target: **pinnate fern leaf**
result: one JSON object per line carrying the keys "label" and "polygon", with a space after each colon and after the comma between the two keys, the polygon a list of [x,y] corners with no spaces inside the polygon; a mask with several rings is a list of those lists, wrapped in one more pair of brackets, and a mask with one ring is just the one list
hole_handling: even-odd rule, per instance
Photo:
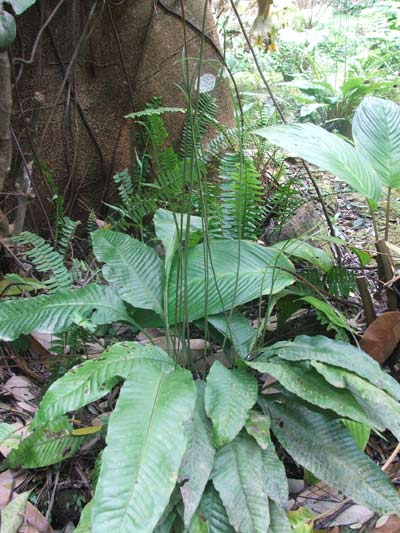
{"label": "pinnate fern leaf", "polygon": [[28,258],[32,261],[37,271],[43,273],[51,273],[51,277],[45,282],[49,289],[53,290],[72,287],[72,278],[64,264],[64,257],[47,242],[41,237],[29,232],[24,232],[12,239],[17,243],[21,245],[28,245],[32,247],[26,254]]}

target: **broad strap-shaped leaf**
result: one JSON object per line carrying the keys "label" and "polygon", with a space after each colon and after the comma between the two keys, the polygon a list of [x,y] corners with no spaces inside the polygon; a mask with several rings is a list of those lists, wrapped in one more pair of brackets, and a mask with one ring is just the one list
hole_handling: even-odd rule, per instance
{"label": "broad strap-shaped leaf", "polygon": [[280,250],[287,255],[302,259],[313,265],[318,267],[325,272],[329,271],[333,265],[332,257],[324,250],[310,244],[309,243],[299,239],[293,239],[289,240],[281,241],[271,247]]}
{"label": "broad strap-shaped leaf", "polygon": [[35,0],[6,0],[12,7],[16,15],[19,15],[25,11],[30,7],[37,1]]}
{"label": "broad strap-shaped leaf", "polygon": [[107,281],[116,287],[121,298],[135,307],[152,310],[161,315],[163,314],[163,291],[165,280],[165,272],[160,259],[155,251],[144,243],[125,234],[109,230],[98,230],[92,234],[94,252],[98,260],[104,263],[102,270]]}
{"label": "broad strap-shaped leaf", "polygon": [[[16,36],[16,24],[15,19],[13,15],[1,9],[0,14],[0,50],[4,51],[11,46]],[[3,64],[6,59],[8,65],[8,59],[6,55],[3,55],[0,59]]]}
{"label": "broad strap-shaped leaf", "polygon": [[250,410],[256,402],[257,398],[258,387],[256,378],[249,372],[245,369],[228,369],[218,361],[215,361],[208,375],[205,396],[205,404],[206,412],[213,422],[213,436],[216,447],[222,446],[233,440],[243,427],[249,415]]}
{"label": "broad strap-shaped leaf", "polygon": [[381,430],[388,429],[400,440],[400,403],[385,392],[354,373],[330,365],[326,365],[322,363],[314,362],[312,364],[321,375],[336,387],[346,387],[352,394],[367,415],[369,420],[369,425]]}
{"label": "broad strap-shaped leaf", "polygon": [[161,348],[151,345],[144,345],[134,342],[122,342],[109,347],[100,357],[85,362],[73,368],[52,384],[46,392],[40,404],[39,409],[32,423],[37,426],[68,412],[74,411],[106,395],[115,384],[113,377],[126,378],[132,373],[133,369],[144,362],[150,362],[163,368],[173,367],[174,362]]}
{"label": "broad strap-shaped leaf", "polygon": [[327,131],[321,127],[311,124],[290,124],[257,129],[254,133],[263,137],[273,144],[277,145],[291,153],[335,175],[365,197],[374,201],[379,200],[381,190],[380,181],[374,170],[366,159],[354,149],[352,145],[336,135]]}
{"label": "broad strap-shaped leaf", "polygon": [[245,428],[248,434],[254,438],[262,450],[267,449],[271,442],[270,435],[270,417],[257,411],[252,409],[249,414],[249,416],[245,424]]}
{"label": "broad strap-shaped leaf", "polygon": [[233,441],[216,452],[215,464],[212,476],[214,485],[218,491],[225,507],[231,524],[237,532],[262,533],[268,532],[269,522],[269,500],[263,482],[261,473],[262,469],[262,463],[261,450],[253,438],[245,432],[241,432]]}
{"label": "broad strap-shaped leaf", "polygon": [[79,522],[77,526],[74,531],[74,533],[92,533],[92,514],[93,500],[90,500],[85,506],[82,511]]}
{"label": "broad strap-shaped leaf", "polygon": [[292,341],[282,341],[262,350],[262,355],[252,362],[253,369],[258,367],[253,365],[276,355],[283,359],[290,361],[317,361],[333,365],[353,372],[366,379],[376,386],[387,392],[396,399],[400,401],[400,385],[390,376],[383,371],[378,363],[363,351],[347,343],[335,340],[322,336],[315,336],[313,337],[302,335],[297,337]]}
{"label": "broad strap-shaped leaf", "polygon": [[278,506],[283,507],[288,502],[289,490],[285,469],[276,452],[273,442],[271,440],[270,444],[266,450],[262,450],[262,459],[263,465],[262,472],[262,476],[264,487],[270,499],[274,501]]}
{"label": "broad strap-shaped leaf", "polygon": [[110,418],[107,437],[107,446],[103,453],[100,475],[96,489],[93,508],[93,533],[115,530],[124,533],[135,531],[149,533],[153,531],[167,504],[176,482],[180,465],[186,448],[187,437],[184,431],[184,424],[192,415],[195,402],[195,387],[190,373],[180,368],[168,372],[148,362],[143,362],[124,383],[115,409]]}
{"label": "broad strap-shaped leaf", "polygon": [[189,238],[195,233],[199,234],[203,233],[203,219],[197,216],[172,212],[164,209],[158,209],[155,214],[153,219],[155,228],[156,235],[161,241],[163,245],[165,253],[165,262],[164,262],[167,279],[168,279],[173,259],[179,247],[179,243]]}
{"label": "broad strap-shaped leaf", "polygon": [[10,453],[2,464],[2,469],[9,468],[16,468],[22,466],[25,468],[39,468],[57,463],[72,456],[83,443],[87,440],[87,436],[76,436],[72,435],[72,427],[67,418],[64,416],[50,422],[45,427],[41,427],[33,431],[33,433],[23,440],[19,446]]}
{"label": "broad strap-shaped leaf", "polygon": [[293,533],[290,523],[284,510],[276,505],[272,500],[269,500],[270,524],[269,528],[268,533]]}
{"label": "broad strap-shaped leaf", "polygon": [[357,502],[380,514],[387,514],[398,513],[400,509],[400,501],[389,479],[381,469],[363,453],[359,449],[340,419],[325,413],[315,411],[301,403],[295,403],[292,398],[286,398],[282,396],[276,401],[270,402],[269,407],[271,414],[272,429],[282,445],[291,456],[319,479],[335,487]]}
{"label": "broad strap-shaped leaf", "polygon": [[379,177],[386,186],[395,188],[400,187],[400,106],[393,102],[380,98],[368,96],[361,103],[357,109],[352,124],[352,131],[356,148],[374,169]]}
{"label": "broad strap-shaped leaf", "polygon": [[[177,258],[175,258],[171,271],[168,288],[168,306],[169,320],[171,324],[185,319],[194,320],[227,311],[239,305],[268,294],[275,294],[294,282],[293,272],[294,268],[290,261],[279,251],[246,241],[226,240],[215,240],[208,244],[204,243],[190,248],[184,260],[186,265],[185,275],[188,279],[186,284]],[[187,305],[183,305],[187,298]]]}
{"label": "broad strap-shaped leaf", "polygon": [[206,520],[209,529],[209,533],[233,533],[234,530],[230,523],[224,506],[218,493],[211,482],[207,486],[202,498],[200,505],[201,511]]}
{"label": "broad strap-shaped leaf", "polygon": [[370,427],[364,424],[359,423],[352,420],[344,419],[342,421],[345,426],[348,430],[352,437],[355,441],[360,450],[364,451],[369,439],[371,431]]}
{"label": "broad strap-shaped leaf", "polygon": [[257,333],[255,329],[250,324],[248,320],[238,311],[234,310],[233,312],[222,313],[218,315],[208,316],[207,319],[209,323],[230,341],[239,357],[245,359],[248,355],[251,349]]}
{"label": "broad strap-shaped leaf", "polygon": [[345,388],[338,388],[327,381],[314,369],[308,361],[301,362],[287,361],[276,357],[264,362],[249,362],[248,365],[263,373],[268,373],[277,379],[286,389],[307,401],[324,409],[331,409],[341,416],[349,418],[365,424],[370,424],[371,422],[367,415],[352,394],[352,393]]}
{"label": "broad strap-shaped leaf", "polygon": [[125,303],[116,295],[115,290],[109,287],[91,284],[79,289],[58,291],[52,294],[23,299],[11,300],[0,303],[0,339],[8,341],[14,340],[22,334],[28,334],[34,331],[49,333],[59,333],[67,330],[83,317],[88,317],[95,310],[91,317],[92,321],[98,324],[103,324],[121,320],[131,321]]}
{"label": "broad strap-shaped leaf", "polygon": [[205,383],[198,380],[196,383],[197,394],[195,407],[192,418],[187,425],[188,439],[187,447],[182,461],[179,476],[182,483],[181,492],[184,505],[184,522],[187,527],[190,523],[192,518],[199,504],[213,467],[215,451],[212,439],[212,424],[210,419],[206,415],[204,403]]}

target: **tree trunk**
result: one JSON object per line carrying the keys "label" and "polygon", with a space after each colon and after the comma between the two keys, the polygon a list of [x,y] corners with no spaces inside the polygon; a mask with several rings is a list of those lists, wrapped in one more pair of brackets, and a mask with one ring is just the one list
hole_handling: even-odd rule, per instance
{"label": "tree trunk", "polygon": [[[0,192],[3,191],[4,184],[10,170],[12,155],[12,149],[10,127],[10,123],[12,107],[11,85],[10,72],[10,65],[8,55],[6,51],[0,53]],[[0,235],[4,236],[8,235],[9,229],[8,219],[0,209]]]}
{"label": "tree trunk", "polygon": [[[59,5],[59,0],[38,0],[37,4],[19,19],[17,42],[13,51],[15,82],[13,123],[22,144],[29,141],[35,162],[32,183],[37,199],[29,205],[29,226],[40,232],[44,232],[54,205],[51,200],[56,188],[63,195],[66,213],[85,221],[89,209],[99,210],[103,202],[115,201],[112,179],[114,173],[130,166],[134,156],[134,124],[122,117],[133,111],[141,110],[152,96],[162,96],[164,106],[184,107],[184,98],[178,85],[182,83],[182,55],[184,36],[180,0],[123,0],[119,2],[88,0],[66,0]],[[187,23],[186,28],[189,58],[199,58],[203,12],[206,0],[184,0]],[[208,12],[206,19],[205,58],[201,73],[216,73],[222,66],[213,16]],[[215,92],[219,105],[219,120],[222,124],[233,125],[233,107],[225,82],[221,82]],[[182,129],[184,116],[165,116],[172,143],[177,140]],[[34,131],[29,121],[34,101],[40,101],[40,115]],[[198,70],[198,60],[189,62],[189,76],[194,79]],[[38,41],[40,28],[44,28]]]}

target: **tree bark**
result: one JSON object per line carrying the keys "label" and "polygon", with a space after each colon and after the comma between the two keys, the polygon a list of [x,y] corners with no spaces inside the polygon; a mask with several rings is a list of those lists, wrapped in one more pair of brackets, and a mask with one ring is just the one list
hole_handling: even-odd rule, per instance
{"label": "tree bark", "polygon": [[[10,126],[12,107],[11,81],[10,74],[10,65],[8,55],[6,51],[0,53],[0,192],[3,191],[5,181],[9,173],[12,156],[12,148]],[[8,235],[9,229],[8,219],[0,209],[0,235],[4,236]]]}
{"label": "tree bark", "polygon": [[[34,99],[40,99],[41,106],[36,135],[31,147],[34,161],[32,184],[39,201],[31,202],[29,210],[30,227],[40,232],[46,231],[46,215],[54,209],[51,200],[54,192],[49,184],[53,179],[64,198],[67,214],[85,221],[89,209],[99,210],[104,202],[112,203],[116,199],[112,181],[113,174],[132,165],[135,152],[135,131],[133,121],[122,118],[133,111],[140,111],[153,96],[162,96],[164,106],[182,107],[186,104],[179,86],[182,82],[182,54],[184,39],[180,0],[123,0],[119,2],[88,0],[66,0],[52,17],[53,11],[60,0],[38,0],[37,4],[19,19],[18,34],[20,38],[13,50],[16,79],[14,95],[15,127],[19,137],[30,138],[29,121]],[[200,52],[203,8],[207,0],[184,0],[185,11],[188,19],[186,27],[189,57],[198,59]],[[204,62],[201,73],[216,73],[222,66],[214,20],[210,11],[206,18],[206,37],[204,41]],[[222,80],[215,93],[219,106],[219,120],[221,124],[234,125],[233,108],[227,84]],[[172,144],[178,139],[183,126],[184,116],[180,114],[164,115]],[[194,80],[198,70],[198,61],[192,59],[189,64],[189,76]],[[38,32],[51,15],[50,20],[37,43]]]}

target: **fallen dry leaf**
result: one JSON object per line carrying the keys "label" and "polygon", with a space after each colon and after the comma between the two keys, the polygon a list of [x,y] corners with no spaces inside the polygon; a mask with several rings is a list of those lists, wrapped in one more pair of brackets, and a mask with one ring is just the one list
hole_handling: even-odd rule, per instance
{"label": "fallen dry leaf", "polygon": [[400,533],[400,518],[396,516],[391,516],[383,525],[379,527],[375,527],[375,528],[371,530],[371,533]]}
{"label": "fallen dry leaf", "polygon": [[37,393],[37,388],[27,377],[14,375],[3,385],[4,389],[8,391],[16,400],[21,401],[26,401],[33,400]]}
{"label": "fallen dry leaf", "polygon": [[386,313],[385,313],[372,322],[363,335],[360,341],[360,345],[363,350],[380,363],[383,364],[392,354],[400,341],[400,311],[391,311]]}
{"label": "fallen dry leaf", "polygon": [[[22,525],[19,530],[19,533],[53,533],[53,530],[48,522],[42,514],[29,502],[28,502],[25,509],[24,518]],[[0,511],[13,499],[18,495],[14,490],[19,487],[26,478],[26,474],[21,474],[17,476],[12,470],[7,470],[0,474]],[[10,497],[12,492],[12,498]]]}

